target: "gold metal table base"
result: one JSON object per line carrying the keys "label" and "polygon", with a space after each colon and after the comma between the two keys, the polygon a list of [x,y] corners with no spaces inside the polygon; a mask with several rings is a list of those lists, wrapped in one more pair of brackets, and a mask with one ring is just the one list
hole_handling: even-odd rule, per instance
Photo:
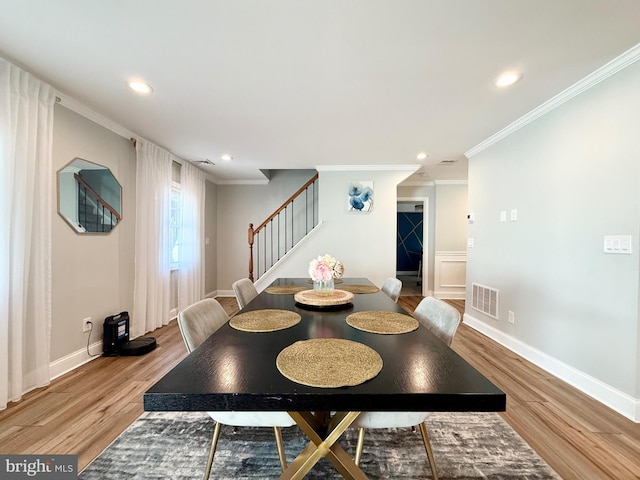
{"label": "gold metal table base", "polygon": [[322,457],[326,458],[346,480],[366,480],[366,476],[349,455],[337,442],[340,437],[358,416],[361,412],[339,412],[330,417],[328,412],[289,412],[290,415],[310,440],[305,448],[288,467],[279,478],[283,480],[301,480]]}

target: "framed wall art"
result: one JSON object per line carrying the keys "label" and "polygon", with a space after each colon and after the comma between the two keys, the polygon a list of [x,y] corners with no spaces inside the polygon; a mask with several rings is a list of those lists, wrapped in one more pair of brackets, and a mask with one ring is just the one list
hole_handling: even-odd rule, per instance
{"label": "framed wall art", "polygon": [[368,213],[372,211],[373,205],[373,181],[351,180],[348,187],[348,212],[364,213]]}

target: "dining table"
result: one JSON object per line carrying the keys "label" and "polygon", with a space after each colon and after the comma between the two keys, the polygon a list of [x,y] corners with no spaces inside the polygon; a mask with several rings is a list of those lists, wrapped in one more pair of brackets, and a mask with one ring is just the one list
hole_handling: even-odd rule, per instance
{"label": "dining table", "polygon": [[[340,437],[362,411],[399,412],[408,411],[429,412],[498,412],[506,410],[506,394],[421,324],[403,333],[376,333],[352,326],[351,319],[372,313],[383,317],[387,315],[411,321],[412,317],[366,278],[344,278],[335,284],[335,295],[344,295],[345,301],[307,302],[305,295],[313,296],[313,286],[308,278],[278,278],[226,323],[144,393],[144,411],[287,411],[310,441],[281,475],[280,479],[299,479],[304,477],[322,457],[326,458],[345,479],[366,479],[366,475],[340,444]],[[317,385],[316,380],[296,379],[281,364],[293,347],[302,353],[293,360],[311,362],[303,370],[340,381],[346,370],[367,369],[370,354],[379,362],[377,369],[347,385]],[[305,359],[305,347],[312,342],[343,342],[365,351],[365,360],[344,364],[349,355],[340,354],[316,364],[312,355]],[[274,312],[293,312],[297,323],[272,331],[253,331],[232,326],[235,319],[267,317]],[[332,357],[323,347],[323,355]]]}

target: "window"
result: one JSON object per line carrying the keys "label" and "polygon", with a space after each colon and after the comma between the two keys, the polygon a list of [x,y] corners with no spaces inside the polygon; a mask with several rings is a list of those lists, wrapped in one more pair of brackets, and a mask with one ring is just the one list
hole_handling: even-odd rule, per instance
{"label": "window", "polygon": [[181,255],[180,253],[182,241],[182,200],[180,184],[174,182],[172,185],[170,201],[170,246],[171,250],[170,255],[170,266],[172,270],[178,269],[180,264]]}

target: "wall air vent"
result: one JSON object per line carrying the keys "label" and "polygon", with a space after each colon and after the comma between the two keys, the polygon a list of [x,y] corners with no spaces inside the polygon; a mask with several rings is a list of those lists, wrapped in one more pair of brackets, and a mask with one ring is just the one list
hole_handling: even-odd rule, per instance
{"label": "wall air vent", "polygon": [[438,165],[447,166],[447,165],[451,165],[457,162],[455,161],[457,160],[444,160],[440,162],[439,161]]}
{"label": "wall air vent", "polygon": [[472,282],[472,308],[477,310],[497,320],[498,318],[498,303],[499,291],[495,289],[478,284]]}
{"label": "wall air vent", "polygon": [[215,165],[215,163],[208,159],[204,159],[206,160],[196,160],[192,161],[192,163],[204,165],[213,166]]}

